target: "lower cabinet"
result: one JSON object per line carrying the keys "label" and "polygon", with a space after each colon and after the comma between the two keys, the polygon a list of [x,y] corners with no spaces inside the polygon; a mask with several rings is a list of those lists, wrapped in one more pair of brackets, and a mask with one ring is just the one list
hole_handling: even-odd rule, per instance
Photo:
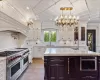
{"label": "lower cabinet", "polygon": [[63,57],[59,56],[48,56],[46,57],[45,55],[44,60],[45,73],[44,80],[99,80],[100,80],[100,79],[98,79],[98,70],[96,71],[81,71],[80,68],[81,64],[80,61],[80,57],[75,56],[73,57],[69,57],[71,56],[66,57],[62,56]]}
{"label": "lower cabinet", "polygon": [[48,64],[48,60],[46,56],[44,59],[44,80],[48,80],[48,71],[49,69]]}
{"label": "lower cabinet", "polygon": [[65,76],[63,75],[65,75],[64,71],[65,72],[64,68],[65,66],[61,64],[50,64],[49,67],[50,65],[49,70],[49,80],[65,80]]}
{"label": "lower cabinet", "polygon": [[68,57],[68,62],[69,70],[68,74],[69,78],[68,76],[69,79],[67,80],[79,80],[80,72],[79,74],[80,66],[80,58],[78,57]]}
{"label": "lower cabinet", "polygon": [[[49,80],[66,80],[66,75],[67,77],[66,72],[67,74],[67,69],[64,68],[66,68],[65,63],[65,57],[49,57],[49,63],[48,61],[49,71],[48,69],[49,73]],[[66,70],[66,71],[65,72],[65,70]]]}
{"label": "lower cabinet", "polygon": [[98,69],[99,73],[98,76],[99,80],[100,80],[100,57],[98,57]]}

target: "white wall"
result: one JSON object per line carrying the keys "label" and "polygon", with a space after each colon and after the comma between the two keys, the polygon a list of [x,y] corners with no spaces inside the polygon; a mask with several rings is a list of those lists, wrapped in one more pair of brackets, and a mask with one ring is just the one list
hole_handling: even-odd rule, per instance
{"label": "white wall", "polygon": [[26,36],[22,34],[18,34],[18,47],[22,47],[22,45],[23,45],[25,40],[27,37]]}
{"label": "white wall", "polygon": [[15,35],[14,32],[10,31],[1,31],[0,34],[0,50],[4,50],[14,48],[21,47],[26,37],[23,35],[19,33]]}
{"label": "white wall", "polygon": [[16,48],[17,47],[17,43],[15,39],[11,36],[11,33],[7,32],[0,32],[0,50],[3,50],[12,48]]}

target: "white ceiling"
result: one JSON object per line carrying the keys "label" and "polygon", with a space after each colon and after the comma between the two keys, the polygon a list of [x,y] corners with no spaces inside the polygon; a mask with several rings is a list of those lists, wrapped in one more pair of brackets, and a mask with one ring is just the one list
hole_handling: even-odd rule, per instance
{"label": "white ceiling", "polygon": [[[42,21],[44,21],[55,20],[53,19],[60,15],[61,11],[58,9],[61,7],[73,7],[73,9],[72,14],[80,16],[80,20],[85,20],[85,21],[89,19],[90,16],[90,21],[88,22],[100,22],[100,0],[7,0],[9,4],[12,4],[10,5],[14,7],[14,9],[15,9],[20,12],[18,13],[24,16],[26,20],[29,18],[35,19],[36,18]],[[29,10],[25,8],[27,7],[31,8]],[[69,12],[65,13],[68,14],[68,13]]]}

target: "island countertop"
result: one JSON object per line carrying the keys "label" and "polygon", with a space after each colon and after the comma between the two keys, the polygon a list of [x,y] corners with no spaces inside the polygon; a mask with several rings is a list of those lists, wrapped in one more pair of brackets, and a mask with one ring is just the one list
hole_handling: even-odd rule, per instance
{"label": "island countertop", "polygon": [[100,56],[100,53],[89,51],[75,50],[71,49],[67,49],[59,48],[60,49],[56,48],[47,48],[44,54],[44,56]]}

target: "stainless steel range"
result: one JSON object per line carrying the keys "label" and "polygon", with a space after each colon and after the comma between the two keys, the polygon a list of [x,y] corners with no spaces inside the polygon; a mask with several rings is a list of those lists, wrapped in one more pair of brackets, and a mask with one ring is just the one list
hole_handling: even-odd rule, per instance
{"label": "stainless steel range", "polygon": [[6,59],[7,67],[7,71],[6,69],[7,73],[7,80],[17,80],[17,79],[23,72],[28,66],[29,64],[28,60],[29,60],[28,56],[29,54],[29,50],[25,48],[18,48],[13,50],[7,51],[6,51],[2,54],[0,54],[0,56],[4,56],[8,58]]}

